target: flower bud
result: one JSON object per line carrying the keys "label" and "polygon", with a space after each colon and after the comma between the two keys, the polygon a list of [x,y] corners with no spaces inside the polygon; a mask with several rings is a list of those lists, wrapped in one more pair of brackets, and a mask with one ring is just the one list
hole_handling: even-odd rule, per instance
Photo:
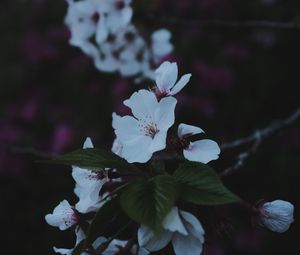
{"label": "flower bud", "polygon": [[289,202],[281,200],[274,200],[276,201],[268,202],[264,203],[259,209],[260,213],[260,220],[261,224],[272,231],[282,233],[288,230],[288,229],[290,225],[294,220],[293,215],[294,210],[294,206]]}

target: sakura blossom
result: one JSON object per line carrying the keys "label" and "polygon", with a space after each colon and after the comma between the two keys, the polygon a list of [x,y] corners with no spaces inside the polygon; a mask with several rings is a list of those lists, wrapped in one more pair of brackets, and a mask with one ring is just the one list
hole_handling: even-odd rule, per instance
{"label": "sakura blossom", "polygon": [[[79,167],[74,166],[72,171],[72,175],[75,181],[76,181],[76,185],[74,191],[77,196],[78,196],[79,200],[75,207],[79,212],[84,213],[97,210],[98,208],[102,206],[101,200],[99,194],[102,187],[108,180],[106,170],[99,170],[95,171],[88,169],[83,169]],[[84,144],[83,148],[93,148],[92,142],[90,138],[87,138]]]}
{"label": "sakura blossom", "polygon": [[163,222],[163,232],[157,237],[147,226],[143,225],[139,228],[138,233],[138,241],[140,246],[146,249],[151,252],[155,252],[160,250],[164,248],[171,240],[173,247],[174,251],[176,255],[197,255],[201,254],[203,248],[204,238],[205,233],[203,228],[201,224],[195,216],[190,213],[180,210],[176,207],[173,207],[169,214],[165,218]]}
{"label": "sakura blossom", "polygon": [[282,233],[288,230],[291,224],[294,220],[294,206],[290,202],[282,200],[274,200],[276,201],[268,202],[264,203],[259,209],[260,213],[260,220],[262,225],[266,227],[272,231]]}
{"label": "sakura blossom", "polygon": [[167,61],[163,63],[159,66],[159,67],[155,72],[155,78],[157,89],[156,94],[157,92],[158,97],[171,96],[175,95],[183,89],[189,81],[191,76],[191,74],[187,74],[183,75],[177,82],[178,76],[178,67],[176,63],[171,63]]}
{"label": "sakura blossom", "polygon": [[63,200],[54,210],[52,214],[47,214],[45,217],[46,222],[50,225],[54,227],[58,227],[61,230],[65,230],[71,227],[76,224],[79,220],[79,215],[77,211],[71,206],[67,200]]}
{"label": "sakura blossom", "polygon": [[124,104],[131,109],[133,116],[124,116],[115,121],[114,126],[116,137],[123,144],[122,155],[129,163],[136,162],[144,163],[148,161],[154,152],[162,150],[166,147],[167,130],[174,124],[175,118],[174,112],[177,101],[174,97],[163,98],[159,103],[154,93],[146,90],[140,90],[134,93],[129,99],[124,101]]}
{"label": "sakura blossom", "polygon": [[118,72],[123,76],[127,77],[132,76],[137,76],[150,79],[154,79],[154,70],[156,65],[166,56],[172,52],[173,46],[171,42],[171,32],[166,29],[160,29],[153,32],[149,44],[131,21],[133,14],[131,4],[131,0],[106,0],[102,1],[92,0],[80,0],[82,1],[67,0],[68,4],[68,10],[65,20],[65,24],[69,27],[71,34],[70,44],[79,48],[87,55],[92,58],[97,69],[104,72]]}
{"label": "sakura blossom", "polygon": [[185,158],[191,161],[193,161],[200,162],[205,164],[213,160],[219,159],[218,158],[220,153],[220,149],[218,145],[215,141],[208,139],[204,139],[192,142],[193,141],[189,141],[189,137],[193,136],[194,135],[204,133],[204,132],[201,128],[194,126],[181,123],[178,127],[178,138],[179,136],[181,143],[182,148],[183,146],[183,154]]}

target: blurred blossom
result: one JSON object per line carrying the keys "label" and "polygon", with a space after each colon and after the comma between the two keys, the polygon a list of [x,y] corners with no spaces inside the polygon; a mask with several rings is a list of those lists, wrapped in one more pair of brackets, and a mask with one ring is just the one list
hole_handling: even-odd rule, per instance
{"label": "blurred blossom", "polygon": [[55,152],[59,153],[63,152],[74,143],[75,139],[75,134],[73,129],[69,126],[65,124],[60,124],[56,127],[55,127],[52,140],[52,148],[53,152]]}
{"label": "blurred blossom", "polygon": [[213,67],[203,63],[200,63],[196,65],[195,70],[196,68],[196,73],[199,77],[200,78],[199,85],[207,89],[222,90],[226,90],[230,89],[233,85],[234,77],[234,75],[232,71],[229,67],[224,66],[220,67]]}

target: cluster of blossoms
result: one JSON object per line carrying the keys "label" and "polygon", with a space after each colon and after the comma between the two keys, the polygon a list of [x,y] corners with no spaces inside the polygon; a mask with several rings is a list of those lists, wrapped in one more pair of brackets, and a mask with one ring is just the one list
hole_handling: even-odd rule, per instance
{"label": "cluster of blossoms", "polygon": [[[191,74],[185,74],[178,81],[178,68],[176,63],[164,62],[155,72],[156,86],[150,90],[140,89],[123,103],[131,109],[132,115],[120,117],[114,112],[112,125],[115,131],[116,137],[112,149],[113,153],[124,159],[129,163],[148,163],[152,158],[154,153],[158,153],[163,150],[174,153],[185,160],[205,164],[219,157],[220,149],[215,141],[208,139],[198,139],[197,135],[205,133],[201,128],[183,123],[179,124],[176,132],[173,127],[175,120],[175,108],[177,101],[174,95],[181,91],[190,80]],[[72,175],[76,183],[74,191],[80,200],[75,206],[71,206],[66,200],[62,201],[54,210],[52,214],[46,215],[46,221],[51,225],[64,230],[76,225],[75,232],[77,237],[76,246],[87,237],[81,227],[81,223],[87,220],[86,215],[97,212],[115,196],[105,187],[109,184],[115,185],[132,181],[117,175],[118,170],[113,168],[91,169],[74,166]],[[175,203],[166,214],[161,223],[161,231],[159,235],[146,224],[140,224],[137,230],[137,243],[130,247],[131,251],[141,255],[148,254],[165,248],[171,242],[176,255],[198,255],[202,252],[205,232],[199,220],[191,213],[183,210]],[[277,200],[273,202],[265,203],[258,208],[260,223],[273,231],[280,232],[285,232],[293,221],[293,205],[285,201]],[[99,236],[91,245],[95,255],[100,245],[107,244],[101,254],[115,254],[127,245],[127,241],[117,239],[110,237]],[[62,254],[73,254],[74,249],[60,249],[54,248],[55,252]],[[84,149],[93,147],[92,141],[88,137],[84,145]],[[89,254],[85,250],[82,254]]]}
{"label": "cluster of blossoms", "polygon": [[161,29],[153,32],[150,38],[144,38],[136,27],[131,23],[133,12],[131,6],[131,0],[82,0],[78,1],[68,0],[68,10],[65,21],[71,32],[70,44],[79,48],[86,54],[92,58],[97,69],[104,72],[114,72],[118,71],[122,76],[135,76],[139,75],[140,77],[153,79],[154,75],[154,69],[164,57],[171,53],[174,46],[170,43],[171,33],[165,29]]}

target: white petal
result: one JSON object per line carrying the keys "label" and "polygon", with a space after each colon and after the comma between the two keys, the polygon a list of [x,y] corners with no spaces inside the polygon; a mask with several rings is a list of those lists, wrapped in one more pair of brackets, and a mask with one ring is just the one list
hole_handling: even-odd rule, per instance
{"label": "white petal", "polygon": [[112,126],[115,130],[117,126],[120,126],[118,123],[122,117],[117,114],[114,112],[112,115]]}
{"label": "white petal", "polygon": [[96,38],[96,42],[101,45],[101,43],[102,43],[107,39],[108,35],[107,25],[106,22],[107,22],[105,18],[103,17],[101,17],[97,25]]}
{"label": "white petal", "polygon": [[204,236],[205,232],[201,224],[197,218],[193,215],[190,213],[184,211],[180,211],[180,214],[183,219],[184,223],[184,224],[190,235],[192,235],[196,238],[202,243],[204,243]]}
{"label": "white petal", "polygon": [[154,109],[158,106],[158,102],[154,93],[147,90],[142,89],[134,93],[133,94],[129,99],[124,101],[124,105],[128,106],[131,109],[134,116],[139,119],[145,119],[146,117],[153,118],[154,113]]}
{"label": "white petal", "polygon": [[159,108],[156,110],[155,115],[155,123],[157,123],[158,129],[167,131],[174,123],[175,121],[175,109],[177,101],[175,98],[171,97],[165,97],[167,98],[162,98],[159,103]]}
{"label": "white petal", "polygon": [[198,239],[191,235],[185,236],[178,233],[176,233],[173,235],[172,242],[173,247],[176,255],[200,255],[202,251],[203,247],[203,245]]}
{"label": "white petal", "polygon": [[178,126],[178,136],[179,138],[183,138],[185,136],[189,136],[198,134],[203,133],[205,132],[200,128],[195,126],[194,126],[182,123]]}
{"label": "white petal", "polygon": [[147,226],[143,225],[138,229],[138,242],[140,246],[146,249],[151,252],[159,251],[160,250],[164,248],[170,242],[172,237],[172,233],[169,231],[163,231],[159,237],[156,237],[154,233],[153,233]]}
{"label": "white petal", "polygon": [[87,137],[84,143],[83,148],[94,148],[92,141],[90,137]]}
{"label": "white petal", "polygon": [[140,130],[138,121],[134,118],[131,116],[125,116],[121,118],[115,124],[115,133],[117,137],[117,138],[125,147],[125,144],[126,142],[131,141],[137,139],[137,137],[143,135],[143,134]]}
{"label": "white petal", "polygon": [[72,255],[73,249],[69,249],[59,248],[53,247],[54,252],[64,255]]}
{"label": "white petal", "polygon": [[[96,249],[102,244],[106,242],[108,240],[104,237],[98,237],[93,243],[92,245],[94,249]],[[103,253],[103,255],[105,254],[107,253]]]}
{"label": "white petal", "polygon": [[77,215],[73,209],[68,202],[69,201],[63,200],[54,210],[52,214],[46,214],[45,219],[48,224],[52,226],[57,227],[61,230],[65,230],[69,228],[78,222],[78,218]]}
{"label": "white petal", "polygon": [[163,222],[163,227],[167,230],[171,231],[172,232],[176,232],[176,231],[184,235],[188,235],[188,233],[180,218],[177,207],[173,207],[170,212],[166,217]]}
{"label": "white petal", "polygon": [[167,133],[166,131],[159,131],[154,137],[150,144],[149,151],[153,153],[157,151],[159,151],[165,149],[166,145],[166,141]]}
{"label": "white petal", "polygon": [[161,93],[169,93],[169,92],[174,85],[177,79],[178,75],[178,68],[176,63],[171,63],[167,61],[163,63],[162,63],[160,67],[155,71],[156,80],[156,84],[159,89]]}
{"label": "white petal", "polygon": [[114,239],[109,245],[107,248],[103,253],[103,255],[113,255],[117,254],[118,251],[120,251],[119,247],[125,247],[125,246],[127,243],[127,241],[117,240],[119,239]]}
{"label": "white petal", "polygon": [[124,143],[123,146],[122,156],[130,163],[136,162],[140,163],[144,163],[151,159],[153,153],[149,150],[151,142],[152,142],[152,138],[151,138],[147,136],[139,136],[138,138],[132,141]]}
{"label": "white petal", "polygon": [[203,139],[195,142],[191,142],[188,148],[183,150],[184,157],[189,160],[192,161],[200,162],[205,164],[211,161],[211,160],[215,160],[219,158],[220,150],[219,146],[218,145],[215,141],[207,139]]}
{"label": "white petal", "polygon": [[181,91],[189,81],[191,76],[191,74],[186,74],[181,77],[181,78],[174,86],[171,90],[169,94],[170,95],[174,95]]}

